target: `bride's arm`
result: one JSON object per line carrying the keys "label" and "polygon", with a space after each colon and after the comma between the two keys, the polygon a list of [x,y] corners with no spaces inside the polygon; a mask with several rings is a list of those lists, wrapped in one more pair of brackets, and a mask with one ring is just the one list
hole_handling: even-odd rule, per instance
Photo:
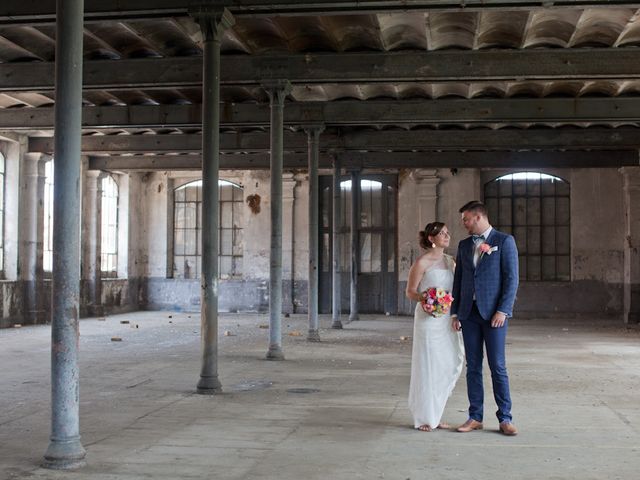
{"label": "bride's arm", "polygon": [[405,293],[407,298],[413,301],[418,302],[422,299],[418,290],[419,284],[425,272],[426,263],[419,259],[414,263],[410,269]]}

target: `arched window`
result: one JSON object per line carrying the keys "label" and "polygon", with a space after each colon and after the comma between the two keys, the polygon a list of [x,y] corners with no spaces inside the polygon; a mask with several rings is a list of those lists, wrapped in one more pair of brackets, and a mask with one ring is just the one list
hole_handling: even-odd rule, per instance
{"label": "arched window", "polygon": [[4,271],[4,214],[5,206],[4,197],[5,175],[5,159],[4,155],[0,152],[0,271]]}
{"label": "arched window", "polygon": [[46,272],[52,272],[53,231],[53,202],[54,180],[54,165],[53,160],[45,162],[44,204],[44,224],[43,247],[43,270]]}
{"label": "arched window", "polygon": [[537,172],[520,172],[499,177],[487,183],[484,188],[484,195],[491,223],[498,229],[511,234],[515,237],[519,252],[520,279],[524,281],[569,281],[571,276],[570,259],[570,184],[561,178]]}
{"label": "arched window", "polygon": [[101,271],[103,276],[108,277],[117,277],[118,253],[118,220],[119,192],[117,183],[111,175],[107,175],[101,179]]}
{"label": "arched window", "polygon": [[[173,272],[174,278],[181,278],[194,279],[200,277],[201,269],[201,254],[202,250],[201,239],[202,217],[202,180],[197,180],[177,188],[174,192],[174,245]],[[219,275],[222,279],[241,276],[242,272],[243,243],[242,230],[243,194],[242,187],[227,181],[219,180],[219,255],[218,259]]]}

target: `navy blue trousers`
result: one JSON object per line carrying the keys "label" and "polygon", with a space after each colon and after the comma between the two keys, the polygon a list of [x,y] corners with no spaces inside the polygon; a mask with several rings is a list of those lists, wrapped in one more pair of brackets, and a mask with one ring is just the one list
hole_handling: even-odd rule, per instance
{"label": "navy blue trousers", "polygon": [[483,347],[486,346],[487,358],[491,373],[494,396],[498,409],[496,413],[499,422],[511,422],[511,401],[505,357],[505,348],[507,329],[507,320],[502,327],[496,328],[491,327],[491,322],[482,318],[474,301],[470,316],[461,322],[466,356],[467,370],[466,378],[469,403],[469,418],[479,421],[483,421],[483,410],[484,392],[482,371],[483,367]]}

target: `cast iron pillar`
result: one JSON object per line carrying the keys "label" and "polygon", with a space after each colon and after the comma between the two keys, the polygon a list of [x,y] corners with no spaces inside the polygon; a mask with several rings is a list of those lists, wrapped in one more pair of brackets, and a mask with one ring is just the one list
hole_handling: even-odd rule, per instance
{"label": "cast iron pillar", "polygon": [[78,365],[79,341],[80,223],[81,125],[83,48],[83,0],[56,0],[55,112],[55,151],[53,225],[52,306],[51,330],[52,334],[51,383],[52,396],[51,400],[52,414],[50,443],[44,457],[44,466],[53,469],[71,469],[84,465],[85,451],[81,443],[79,428],[79,369]]}
{"label": "cast iron pillar", "polygon": [[282,217],[283,205],[282,181],[283,167],[283,138],[284,100],[291,90],[291,84],[285,79],[262,83],[269,96],[271,112],[270,119],[270,164],[271,228],[269,309],[270,313],[269,334],[269,346],[266,358],[270,360],[283,360],[281,324],[282,310],[282,239],[283,221]]}
{"label": "cast iron pillar", "polygon": [[202,244],[201,301],[201,342],[202,360],[200,377],[196,391],[201,394],[214,394],[223,391],[218,376],[218,266],[219,244],[219,192],[218,181],[219,177],[220,123],[220,48],[222,36],[225,30],[234,24],[234,19],[228,10],[204,7],[191,13],[200,26],[204,42],[203,65],[203,96],[202,119],[203,130],[202,159],[202,191],[203,197],[201,238]]}
{"label": "cast iron pillar", "polygon": [[309,195],[308,218],[309,250],[308,289],[308,315],[309,327],[307,340],[311,342],[320,342],[318,311],[318,277],[319,273],[318,269],[319,247],[319,190],[318,175],[319,153],[319,137],[324,128],[323,126],[309,126],[306,130],[308,137]]}
{"label": "cast iron pillar", "polygon": [[343,327],[340,317],[341,311],[341,289],[340,266],[341,249],[339,232],[342,223],[341,206],[341,174],[340,161],[337,155],[334,160],[333,185],[333,215],[332,236],[333,250],[332,255],[333,259],[332,264],[332,323],[331,327],[335,329],[342,329]]}
{"label": "cast iron pillar", "polygon": [[350,229],[351,251],[351,269],[350,298],[350,310],[349,321],[359,320],[358,289],[358,269],[359,249],[360,203],[360,172],[355,170],[351,172],[351,210]]}
{"label": "cast iron pillar", "polygon": [[82,242],[82,278],[86,289],[87,309],[89,316],[103,316],[103,309],[101,303],[101,210],[102,193],[100,184],[102,172],[95,170],[86,170],[85,175],[85,187],[83,207],[83,220],[84,224]]}

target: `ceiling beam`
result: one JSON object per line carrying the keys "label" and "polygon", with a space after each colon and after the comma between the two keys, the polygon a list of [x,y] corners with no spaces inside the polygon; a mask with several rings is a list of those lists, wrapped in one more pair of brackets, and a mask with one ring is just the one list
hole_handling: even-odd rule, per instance
{"label": "ceiling beam", "polygon": [[[149,18],[162,18],[187,16],[190,4],[206,4],[227,6],[235,16],[332,15],[361,14],[374,13],[446,11],[514,10],[518,9],[611,7],[616,8],[640,8],[640,2],[632,0],[606,0],[597,2],[593,0],[493,0],[361,0],[309,0],[305,1],[293,0],[248,0],[224,2],[220,1],[164,0],[129,0],[125,2],[118,0],[85,0],[85,21],[130,20]],[[50,23],[55,21],[55,0],[3,0],[0,10],[0,24],[27,24]]]}
{"label": "ceiling beam", "polygon": [[[397,152],[417,150],[423,151],[492,150],[510,151],[533,150],[634,150],[640,149],[640,129],[631,127],[611,128],[586,128],[548,129],[529,129],[417,130],[370,130],[346,133],[342,135],[325,134],[321,136],[321,147],[324,152],[336,149],[360,151],[392,151]],[[132,135],[82,136],[82,151],[86,154],[185,153],[201,151],[202,137],[198,134],[170,134],[166,135]],[[269,150],[269,134],[264,132],[221,134],[221,152],[264,152]],[[285,152],[307,152],[307,136],[302,132],[286,131],[284,137]],[[53,137],[30,137],[29,142],[29,153],[53,153],[54,144]]]}
{"label": "ceiling beam", "polygon": [[[330,126],[353,125],[450,124],[481,123],[607,123],[640,122],[640,98],[621,97],[617,98],[597,98],[499,99],[396,101],[295,102],[286,104],[284,111],[284,124],[295,126],[312,123],[320,123]],[[108,128],[136,129],[141,128],[201,128],[201,105],[164,105],[156,106],[100,107],[83,107],[82,126],[90,129]],[[42,108],[0,109],[0,130],[48,130],[54,127],[54,109],[49,107]],[[270,118],[269,106],[264,104],[223,104],[221,110],[221,125],[226,128],[249,126],[269,127]]]}
{"label": "ceiling beam", "polygon": [[[320,168],[330,168],[334,157],[338,157],[344,168],[430,168],[579,168],[610,168],[639,165],[638,151],[600,151],[578,152],[569,151],[531,152],[339,152],[334,155],[322,155],[319,164]],[[89,169],[96,170],[125,171],[201,171],[202,160],[200,155],[158,155],[156,156],[121,156],[89,157]],[[263,153],[255,154],[221,154],[220,169],[269,169],[269,154]],[[284,167],[288,169],[308,169],[308,156],[303,153],[289,153],[284,155]]]}
{"label": "ceiling beam", "polygon": [[[371,53],[334,53],[299,55],[261,56],[235,55],[221,57],[221,85],[259,85],[265,80],[286,78],[294,84],[409,82],[462,82],[547,80],[640,79],[640,50],[632,48],[602,49],[553,49]],[[202,83],[202,58],[197,56],[147,59],[97,60],[84,62],[83,84],[85,90],[159,89],[200,87]],[[0,64],[0,92],[37,91],[53,90],[54,62]]]}

